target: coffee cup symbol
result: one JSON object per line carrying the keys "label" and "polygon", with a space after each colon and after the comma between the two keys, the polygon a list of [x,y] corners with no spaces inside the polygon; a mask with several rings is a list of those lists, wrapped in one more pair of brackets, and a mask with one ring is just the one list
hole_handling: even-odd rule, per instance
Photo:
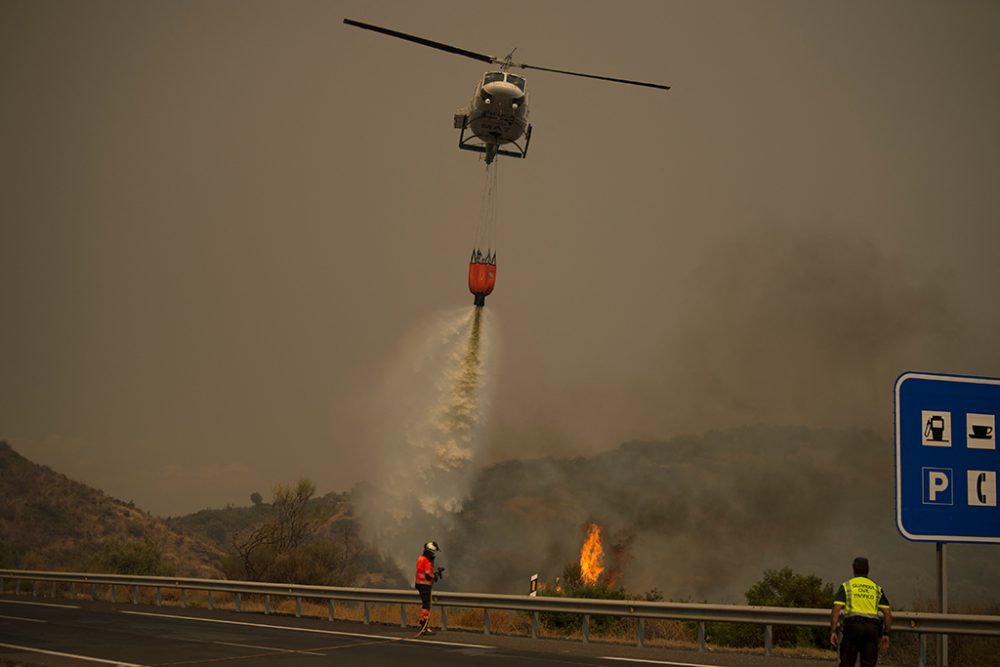
{"label": "coffee cup symbol", "polygon": [[969,437],[979,439],[990,439],[993,429],[991,425],[971,424],[972,433],[969,434]]}
{"label": "coffee cup symbol", "polygon": [[944,437],[945,423],[943,417],[939,415],[935,415],[927,420],[924,433],[925,438],[929,437],[929,441],[940,442],[944,442]]}

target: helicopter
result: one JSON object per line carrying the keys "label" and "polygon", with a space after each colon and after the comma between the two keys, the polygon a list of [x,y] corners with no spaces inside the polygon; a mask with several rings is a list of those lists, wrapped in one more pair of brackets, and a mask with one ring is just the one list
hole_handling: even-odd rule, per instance
{"label": "helicopter", "polygon": [[665,90],[669,90],[671,86],[543,67],[513,61],[514,50],[503,59],[386,28],[345,18],[344,24],[376,32],[493,65],[499,65],[498,69],[485,72],[477,84],[470,104],[454,114],[454,128],[460,130],[458,148],[483,153],[488,167],[498,155],[525,158],[530,144],[532,127],[528,121],[528,100],[525,77],[510,72],[512,68],[524,70],[529,69]]}

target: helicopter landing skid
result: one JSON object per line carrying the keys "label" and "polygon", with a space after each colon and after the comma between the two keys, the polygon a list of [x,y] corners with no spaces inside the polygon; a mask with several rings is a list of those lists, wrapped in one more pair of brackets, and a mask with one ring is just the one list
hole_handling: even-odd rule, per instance
{"label": "helicopter landing skid", "polygon": [[501,148],[495,144],[487,144],[474,135],[466,136],[467,124],[463,123],[458,144],[458,147],[463,150],[485,153],[488,165],[498,155],[520,158],[525,158],[530,144],[531,134],[531,125],[528,125],[523,148],[516,142],[510,142],[514,149]]}

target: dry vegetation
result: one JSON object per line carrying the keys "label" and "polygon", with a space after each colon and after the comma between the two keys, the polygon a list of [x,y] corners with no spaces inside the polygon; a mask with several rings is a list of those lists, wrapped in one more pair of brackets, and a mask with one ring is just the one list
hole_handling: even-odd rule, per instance
{"label": "dry vegetation", "polygon": [[159,519],[135,507],[24,458],[4,442],[0,442],[0,566],[27,569],[79,570],[100,567],[100,559],[105,550],[130,542],[148,543],[154,547],[163,566],[179,576],[217,577],[222,574],[218,566],[223,551],[207,540],[178,532]]}

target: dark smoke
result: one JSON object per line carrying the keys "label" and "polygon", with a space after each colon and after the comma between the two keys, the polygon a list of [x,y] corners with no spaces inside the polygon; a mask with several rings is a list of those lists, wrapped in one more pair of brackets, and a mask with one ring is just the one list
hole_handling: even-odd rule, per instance
{"label": "dark smoke", "polygon": [[[852,557],[863,553],[871,559],[873,574],[901,605],[934,597],[934,546],[907,542],[895,531],[891,441],[870,431],[759,426],[678,438],[664,442],[632,442],[590,459],[549,459],[503,462],[483,472],[444,544],[454,589],[524,593],[533,572],[550,582],[579,557],[586,521],[598,521],[610,548],[623,571],[619,583],[635,594],[657,587],[669,600],[743,602],[743,593],[767,570],[786,566],[838,583],[849,576]],[[980,587],[997,592],[1000,576],[993,566],[989,547],[951,546],[953,599],[985,603]]]}
{"label": "dark smoke", "polygon": [[[663,400],[651,408],[669,415],[673,433],[702,432],[709,429],[759,423],[806,424],[813,426],[884,428],[890,419],[891,384],[902,371],[916,369],[984,372],[972,366],[957,325],[966,314],[949,297],[948,275],[928,267],[925,258],[892,256],[863,239],[832,232],[818,234],[764,227],[734,238],[720,239],[687,276],[691,297],[665,306],[676,313],[676,324],[667,331],[640,389]],[[988,361],[995,369],[1000,358],[995,352]]]}
{"label": "dark smoke", "polygon": [[[996,312],[977,317],[958,293],[957,278],[921,257],[887,253],[868,241],[831,230],[822,235],[762,226],[741,235],[721,239],[690,269],[683,289],[670,289],[649,307],[669,310],[673,320],[628,394],[588,406],[600,415],[617,405],[616,423],[632,421],[635,432],[659,433],[589,459],[543,459],[501,462],[479,476],[447,541],[457,588],[522,592],[534,571],[550,580],[577,558],[586,521],[599,521],[610,545],[623,545],[621,584],[636,593],[656,586],[669,598],[737,602],[766,569],[787,566],[837,582],[848,576],[851,559],[860,553],[870,556],[874,573],[903,604],[934,596],[934,545],[906,542],[895,529],[891,387],[899,374],[910,369],[990,375],[1000,372],[1000,351],[982,344],[981,329],[999,324]],[[976,585],[999,591],[1000,577],[989,564],[990,547],[953,545],[953,596],[982,603]],[[494,450],[572,451],[546,423],[519,443],[496,442]],[[637,336],[645,322],[635,322]]]}

